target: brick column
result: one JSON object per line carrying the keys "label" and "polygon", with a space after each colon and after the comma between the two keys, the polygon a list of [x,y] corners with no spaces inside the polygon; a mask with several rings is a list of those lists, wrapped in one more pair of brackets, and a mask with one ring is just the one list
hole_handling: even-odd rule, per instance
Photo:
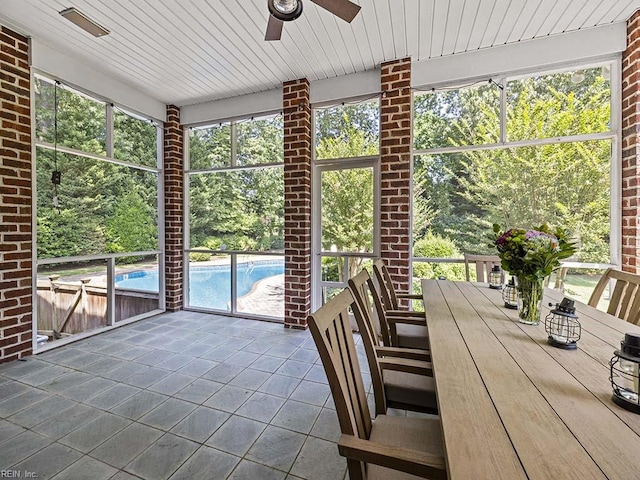
{"label": "brick column", "polygon": [[309,83],[307,78],[283,83],[284,149],[285,222],[284,240],[285,254],[285,310],[284,319],[286,328],[306,328],[306,319],[310,312],[311,304],[311,112],[309,100]]}
{"label": "brick column", "polygon": [[164,167],[165,221],[165,264],[166,286],[166,311],[176,311],[183,308],[183,219],[184,211],[183,202],[184,194],[183,175],[184,171],[183,158],[183,131],[180,124],[180,111],[178,107],[168,104],[166,120],[164,126]]}
{"label": "brick column", "polygon": [[0,363],[32,354],[32,199],[32,173],[30,95],[29,40],[5,27],[0,27],[0,66],[2,73],[0,77],[0,289]]}
{"label": "brick column", "polygon": [[638,180],[640,176],[640,143],[639,139],[640,131],[640,9],[627,21],[627,48],[623,54],[622,63],[622,198],[622,229],[621,233],[622,247],[622,270],[638,274],[640,251],[640,186]]}
{"label": "brick column", "polygon": [[411,58],[405,58],[381,64],[381,71],[380,140],[381,172],[381,219],[380,223],[381,257],[386,261],[392,278],[397,288],[407,292],[410,288],[411,226],[411,177],[412,105],[411,82]]}

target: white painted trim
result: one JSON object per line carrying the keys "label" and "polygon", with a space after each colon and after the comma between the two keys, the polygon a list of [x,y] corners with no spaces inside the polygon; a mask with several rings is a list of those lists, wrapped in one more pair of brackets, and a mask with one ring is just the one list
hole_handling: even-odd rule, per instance
{"label": "white painted trim", "polygon": [[238,119],[266,114],[276,113],[282,111],[283,105],[283,98],[282,89],[281,88],[240,96],[222,99],[190,105],[181,106],[181,124],[189,126],[200,126],[218,122]]}
{"label": "white painted trim", "polygon": [[166,108],[165,104],[149,96],[121,81],[114,78],[54,49],[37,39],[31,38],[31,66],[35,69],[78,89],[92,92],[104,99],[117,105],[121,105],[125,108],[160,121],[164,121],[166,114]]}
{"label": "white painted trim", "polygon": [[[52,150],[57,150],[58,152],[65,153],[76,156],[110,163],[129,168],[160,174],[162,172],[156,167],[152,167],[120,160],[108,156],[91,153],[72,148],[59,145],[56,146],[50,143],[36,140],[34,143],[36,147]],[[107,142],[111,142],[113,138],[113,134],[107,133]],[[114,150],[111,144],[107,143],[107,150]],[[112,121],[107,120],[107,124],[112,124]]]}
{"label": "white painted trim", "polygon": [[556,137],[538,138],[489,144],[467,145],[448,147],[441,147],[429,149],[417,149],[413,150],[413,155],[429,155],[453,153],[468,151],[493,150],[509,148],[516,148],[534,146],[548,145],[611,139],[615,138],[616,133],[613,129],[612,131]]}
{"label": "white painted trim", "polygon": [[509,44],[412,63],[412,86],[424,86],[435,87],[461,80],[480,79],[536,70],[547,70],[554,66],[581,63],[623,52],[626,47],[626,24],[623,22]]}
{"label": "white painted trim", "polygon": [[[608,59],[626,49],[626,24],[622,22],[552,36],[420,61],[412,64],[412,87],[437,86],[476,79],[495,78],[534,71],[547,70],[557,67]],[[181,107],[182,125],[196,126],[282,111],[282,88],[257,93],[211,101]],[[378,69],[310,82],[310,102],[316,107],[350,99],[377,95],[380,91],[380,69]]]}
{"label": "white painted trim", "polygon": [[164,157],[164,128],[157,126],[157,165],[159,169],[157,178],[158,198],[157,208],[158,224],[158,247],[159,253],[157,257],[158,261],[159,281],[158,287],[159,291],[159,307],[162,311],[166,311],[166,240],[165,217],[165,180]]}
{"label": "white painted trim", "polygon": [[[275,89],[247,95],[200,103],[181,107],[181,123],[191,127],[208,125],[212,123],[231,121],[248,117],[274,113],[282,111],[283,106],[282,89]],[[310,102],[316,106],[333,103],[347,99],[359,98],[380,94],[380,73],[378,69],[337,77],[310,82]]]}
{"label": "white painted trim", "polygon": [[[37,275],[38,271],[37,254],[37,196],[36,192],[37,178],[37,156],[36,158],[37,149],[35,140],[36,124],[35,93],[34,85],[35,77],[33,70],[30,74],[30,104],[34,107],[30,109],[30,118],[32,139],[31,140],[31,183],[32,187],[31,204],[32,219],[31,224],[32,242],[31,246],[32,252],[31,258],[32,262],[32,292],[31,296],[32,304],[32,352],[35,352],[37,348],[37,326],[38,322],[37,293]],[[31,52],[32,39],[29,39],[29,52]]]}
{"label": "white painted trim", "polygon": [[611,149],[610,184],[610,223],[611,227],[610,236],[610,263],[618,267],[622,267],[622,138],[622,60],[620,55],[611,65],[611,74],[610,78],[611,92],[611,129],[615,134],[612,140]]}
{"label": "white painted trim", "polygon": [[[190,187],[190,176],[189,172],[190,166],[190,151],[189,130],[183,126],[182,130],[183,140],[183,200],[183,252],[182,303],[182,309],[189,309],[190,275],[190,256],[189,254],[191,246],[190,237]],[[183,115],[183,110],[181,107],[181,119]]]}
{"label": "white painted trim", "polygon": [[315,107],[336,102],[359,97],[370,96],[379,94],[381,90],[380,70],[376,69],[337,77],[315,81],[310,83],[310,103]]}

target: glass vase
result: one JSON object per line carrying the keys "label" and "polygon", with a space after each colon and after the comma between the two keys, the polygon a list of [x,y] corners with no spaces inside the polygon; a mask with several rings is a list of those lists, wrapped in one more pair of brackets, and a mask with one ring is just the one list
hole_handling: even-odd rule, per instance
{"label": "glass vase", "polygon": [[541,307],[544,290],[544,279],[523,277],[517,277],[517,297],[519,322],[532,325],[538,325],[540,322]]}

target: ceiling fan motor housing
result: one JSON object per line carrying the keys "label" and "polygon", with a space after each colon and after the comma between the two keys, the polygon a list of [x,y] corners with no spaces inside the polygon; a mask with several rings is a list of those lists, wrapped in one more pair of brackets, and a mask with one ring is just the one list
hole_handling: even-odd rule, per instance
{"label": "ceiling fan motor housing", "polygon": [[[292,21],[298,18],[302,13],[303,8],[302,4],[302,0],[268,0],[268,8],[271,15],[281,21]],[[276,4],[280,5],[279,9]]]}

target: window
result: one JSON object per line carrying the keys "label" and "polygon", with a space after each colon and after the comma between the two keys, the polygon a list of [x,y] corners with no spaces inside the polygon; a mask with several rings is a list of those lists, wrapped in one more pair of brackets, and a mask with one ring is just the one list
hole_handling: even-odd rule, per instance
{"label": "window", "polygon": [[189,129],[188,211],[189,218],[187,254],[190,260],[188,268],[188,306],[194,308],[282,319],[284,314],[284,212],[283,125],[281,115],[276,115]]}
{"label": "window", "polygon": [[379,192],[375,187],[379,182],[379,102],[374,100],[313,109],[315,131],[314,152],[315,169],[313,175],[315,204],[314,217],[314,305],[318,306],[347,286],[348,279],[355,275],[379,254],[379,229],[376,205]]}
{"label": "window", "polygon": [[[546,222],[567,228],[579,244],[579,251],[573,261],[577,268],[596,271],[598,265],[605,265],[615,261],[618,245],[612,244],[611,207],[611,170],[616,134],[611,125],[611,87],[609,77],[611,63],[595,67],[531,75],[434,92],[416,94],[414,102],[414,257],[441,257],[460,258],[463,253],[495,253],[487,244],[487,233],[495,222],[507,227],[519,226],[530,227]],[[450,278],[458,279],[458,273],[449,262],[446,267],[430,269]],[[573,286],[567,281],[567,292],[571,294]]]}
{"label": "window", "polygon": [[56,139],[56,127],[55,102],[57,97],[58,110],[57,121],[57,145],[68,147],[88,153],[106,156],[106,104],[90,97],[60,85],[56,88],[55,82],[37,76],[35,80],[36,136],[38,142],[54,143]]}
{"label": "window", "polygon": [[[162,263],[159,241],[159,197],[158,127],[151,121],[124,111],[108,103],[38,75],[34,83],[36,119],[36,230],[38,310],[36,314],[37,329],[52,342],[79,333],[112,325],[119,321],[161,310],[159,280],[163,274],[158,270]],[[146,284],[123,283],[124,275],[132,278],[153,277],[154,281]],[[60,185],[54,185],[51,178],[54,172],[60,172]]]}
{"label": "window", "polygon": [[366,102],[314,109],[315,139],[315,160],[370,156],[379,154],[379,101],[370,102]]}

